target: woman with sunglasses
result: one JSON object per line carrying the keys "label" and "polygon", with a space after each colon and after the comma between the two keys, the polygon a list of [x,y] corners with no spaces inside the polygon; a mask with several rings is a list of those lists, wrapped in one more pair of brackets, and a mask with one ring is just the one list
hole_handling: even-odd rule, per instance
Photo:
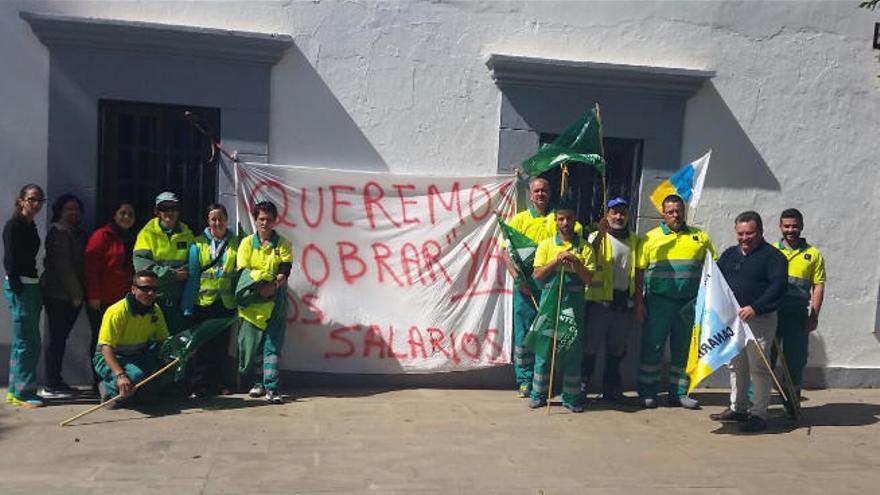
{"label": "woman with sunglasses", "polygon": [[[207,207],[207,226],[201,234],[197,235],[189,253],[188,278],[184,289],[182,305],[185,315],[191,316],[194,326],[208,319],[221,318],[231,318],[235,316],[236,304],[234,292],[236,279],[236,257],[240,239],[228,229],[228,212],[222,204],[214,203]],[[192,360],[191,398],[199,398],[215,394],[226,395],[230,393],[223,376],[223,366],[226,359],[230,333],[229,327],[201,346]]]}
{"label": "woman with sunglasses", "polygon": [[163,192],[156,197],[156,217],[150,220],[138,234],[133,251],[133,262],[135,271],[149,270],[157,275],[159,291],[156,302],[161,308],[170,333],[173,335],[182,331],[185,325],[181,304],[181,297],[184,285],[188,277],[187,265],[189,249],[193,242],[193,234],[187,225],[179,221],[180,213],[180,203],[177,195],[171,192]]}
{"label": "woman with sunglasses", "polygon": [[4,248],[3,262],[6,275],[4,283],[4,294],[10,309],[12,328],[10,367],[7,401],[13,405],[27,408],[42,407],[44,403],[37,394],[36,374],[42,344],[39,325],[42,304],[37,275],[36,257],[40,246],[40,240],[34,220],[45,202],[45,195],[42,189],[34,184],[27,184],[21,190],[15,201],[14,213],[4,226],[2,236]]}
{"label": "woman with sunglasses", "polygon": [[[95,349],[99,330],[106,308],[125,297],[130,291],[131,281],[134,274],[132,262],[132,254],[135,238],[132,228],[135,222],[135,210],[132,202],[123,199],[114,209],[111,220],[92,234],[86,246],[84,259],[85,285],[87,300],[86,312],[91,326],[91,349]],[[94,390],[100,378],[94,373]]]}
{"label": "woman with sunglasses", "polygon": [[74,194],[63,194],[53,201],[51,223],[46,236],[45,245],[44,270],[40,278],[40,286],[48,324],[48,341],[44,355],[45,360],[46,380],[40,395],[45,399],[62,399],[74,396],[78,392],[63,381],[61,372],[68,337],[81,309],[84,297],[83,278],[83,259],[86,242],[85,233],[79,228],[83,202]]}

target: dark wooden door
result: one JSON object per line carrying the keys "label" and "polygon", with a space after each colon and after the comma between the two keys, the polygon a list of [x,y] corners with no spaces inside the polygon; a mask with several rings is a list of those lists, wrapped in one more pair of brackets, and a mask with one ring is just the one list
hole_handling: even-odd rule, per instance
{"label": "dark wooden door", "polygon": [[136,228],[139,228],[154,216],[154,199],[158,193],[168,190],[180,195],[183,205],[181,219],[197,232],[204,224],[201,211],[217,197],[218,158],[212,150],[211,141],[194,127],[185,115],[187,111],[207,130],[215,136],[220,136],[220,110],[212,108],[176,106],[121,101],[101,100],[99,110],[99,162],[97,184],[97,226],[105,223],[120,200],[126,199],[134,202],[137,216]]}

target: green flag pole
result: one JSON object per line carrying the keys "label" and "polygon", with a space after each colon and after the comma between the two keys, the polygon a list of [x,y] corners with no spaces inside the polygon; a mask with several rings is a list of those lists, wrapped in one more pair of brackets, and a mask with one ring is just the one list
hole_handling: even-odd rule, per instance
{"label": "green flag pole", "polygon": [[555,369],[556,350],[559,324],[559,318],[561,310],[562,295],[565,285],[565,266],[563,265],[559,274],[560,280],[553,335],[553,340],[551,352],[551,362],[548,388],[547,413],[549,416],[550,412],[551,399],[553,391],[553,381]]}

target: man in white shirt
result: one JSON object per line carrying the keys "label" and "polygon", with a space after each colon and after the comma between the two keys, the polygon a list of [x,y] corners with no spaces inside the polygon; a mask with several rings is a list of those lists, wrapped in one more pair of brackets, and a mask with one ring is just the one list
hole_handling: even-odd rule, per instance
{"label": "man in white shirt", "polygon": [[597,271],[586,293],[588,304],[582,372],[584,392],[588,391],[590,378],[593,373],[599,350],[604,341],[605,351],[602,398],[614,402],[621,402],[624,398],[621,389],[620,364],[626,352],[626,343],[633,324],[633,302],[635,263],[637,237],[628,227],[628,204],[623,198],[618,197],[608,200],[606,214],[598,224],[598,230],[589,236],[596,258]]}

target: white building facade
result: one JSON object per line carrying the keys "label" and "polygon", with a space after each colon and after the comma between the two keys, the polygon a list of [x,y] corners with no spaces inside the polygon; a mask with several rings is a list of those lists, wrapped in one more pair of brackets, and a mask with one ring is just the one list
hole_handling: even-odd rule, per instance
{"label": "white building facade", "polygon": [[[601,105],[605,137],[616,140],[627,161],[621,187],[640,199],[638,226],[641,234],[658,221],[648,198],[655,185],[683,164],[712,149],[712,161],[696,220],[720,250],[734,242],[733,217],[742,210],[755,209],[764,216],[768,241],[777,238],[776,220],[783,209],[796,206],[806,217],[805,236],[824,252],[829,276],[819,330],[812,335],[807,386],[880,386],[880,266],[872,261],[880,245],[880,172],[876,166],[874,134],[880,127],[880,64],[871,41],[880,14],[857,8],[857,2],[676,2],[427,2],[308,1],[246,2],[162,2],[14,1],[0,2],[0,57],[5,71],[0,88],[0,145],[5,152],[0,193],[9,206],[23,183],[43,184],[50,199],[71,191],[84,199],[86,227],[95,227],[112,189],[144,199],[157,177],[119,170],[123,161],[150,163],[121,133],[139,134],[137,120],[170,109],[193,108],[229,149],[252,161],[401,173],[473,175],[507,173],[596,102]],[[180,173],[198,193],[229,202],[232,192],[228,167],[194,171],[163,169],[168,177]],[[67,366],[83,371],[89,330],[83,314],[72,337]],[[9,354],[10,326],[6,305],[0,311],[0,359]],[[171,144],[169,153],[199,153],[200,144]],[[44,237],[47,218],[41,214],[37,224]],[[213,187],[196,186],[207,176]]]}

